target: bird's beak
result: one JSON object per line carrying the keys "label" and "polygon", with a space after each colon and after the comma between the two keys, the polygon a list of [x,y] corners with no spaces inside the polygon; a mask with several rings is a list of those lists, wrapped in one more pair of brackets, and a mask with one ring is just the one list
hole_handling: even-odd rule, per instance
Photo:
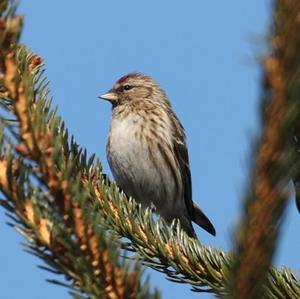
{"label": "bird's beak", "polygon": [[98,97],[101,99],[107,100],[108,101],[112,103],[113,104],[117,102],[118,98],[117,94],[113,91],[111,90],[106,93]]}

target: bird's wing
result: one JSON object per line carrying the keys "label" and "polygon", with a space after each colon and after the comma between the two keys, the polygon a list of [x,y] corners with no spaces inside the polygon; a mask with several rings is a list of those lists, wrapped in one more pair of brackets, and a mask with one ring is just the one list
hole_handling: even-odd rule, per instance
{"label": "bird's wing", "polygon": [[185,202],[189,215],[193,218],[193,210],[192,189],[192,185],[190,169],[189,164],[189,160],[187,147],[185,139],[185,135],[183,126],[177,118],[175,114],[173,114],[173,126],[174,130],[173,135],[173,147],[175,156],[180,169],[182,180],[183,189]]}
{"label": "bird's wing", "polygon": [[185,135],[183,127],[180,122],[174,114],[174,119],[178,121],[173,121],[174,127],[173,142],[173,146],[176,159],[179,166],[182,178],[182,182],[184,193],[184,198],[187,210],[190,217],[192,221],[196,223],[212,235],[216,235],[215,229],[213,225],[208,218],[198,206],[193,202],[192,197],[192,186],[190,169],[189,164],[189,160],[187,147],[185,139]]}

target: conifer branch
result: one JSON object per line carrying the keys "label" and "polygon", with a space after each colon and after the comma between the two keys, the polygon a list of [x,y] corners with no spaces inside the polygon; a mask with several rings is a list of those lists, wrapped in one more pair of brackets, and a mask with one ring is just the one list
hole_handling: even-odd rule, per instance
{"label": "conifer branch", "polygon": [[[195,291],[213,292],[219,296],[228,296],[228,286],[235,256],[216,249],[200,245],[197,241],[188,237],[181,229],[179,223],[174,223],[170,230],[161,218],[153,219],[151,209],[144,210],[131,199],[127,198],[102,172],[100,163],[96,162],[69,137],[63,123],[52,108],[47,83],[43,75],[43,66],[40,58],[24,47],[17,45],[18,37],[21,30],[21,19],[15,15],[11,5],[12,1],[0,1],[2,11],[0,45],[0,65],[3,76],[1,83],[0,104],[5,113],[1,115],[0,162],[0,187],[5,197],[2,204],[12,219],[13,224],[27,239],[27,250],[41,258],[47,265],[46,269],[55,273],[65,275],[67,282],[52,281],[70,288],[76,298],[158,298],[158,294],[150,294],[147,285],[143,286],[140,281],[141,270],[137,263],[132,264],[126,259],[121,259],[119,246],[128,251],[137,252],[141,261],[148,266],[165,274],[171,280],[190,284]],[[300,281],[293,273],[286,269],[279,270],[271,268],[265,281],[265,298],[298,298],[300,293]]]}
{"label": "conifer branch", "polygon": [[17,45],[20,26],[19,17],[11,16],[13,8],[9,7],[2,20],[3,28],[1,50],[1,62],[3,77],[1,88],[1,106],[11,118],[0,116],[2,126],[1,135],[0,186],[6,198],[2,203],[14,221],[13,226],[27,238],[26,250],[40,257],[48,265],[47,269],[58,274],[64,274],[68,282],[66,283],[54,280],[52,282],[67,286],[75,298],[159,298],[158,292],[151,294],[147,283],[141,284],[141,267],[135,262],[130,262],[121,256],[119,246],[103,228],[101,218],[85,203],[89,200],[77,171],[93,163],[86,161],[86,156],[74,142],[68,143],[68,134],[60,120],[50,108],[47,83],[42,77],[42,66],[40,57],[33,55],[24,47]]}
{"label": "conifer branch", "polygon": [[238,257],[235,263],[235,269],[232,282],[232,297],[240,299],[263,298],[266,291],[264,287],[278,237],[283,213],[290,195],[288,191],[288,182],[294,175],[294,171],[299,169],[300,155],[295,152],[295,148],[292,142],[294,133],[300,118],[300,100],[299,96],[300,84],[299,78],[300,68],[299,58],[300,52],[300,2],[296,0],[275,0],[274,23],[271,39],[270,54],[263,59],[264,79],[264,86],[262,98],[263,116],[262,114],[263,131],[256,156],[255,166],[252,175],[252,184],[246,201],[245,213],[237,242]]}

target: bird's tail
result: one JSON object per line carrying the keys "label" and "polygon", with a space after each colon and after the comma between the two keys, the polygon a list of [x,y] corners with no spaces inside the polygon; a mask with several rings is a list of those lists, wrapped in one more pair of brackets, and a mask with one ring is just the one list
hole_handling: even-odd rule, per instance
{"label": "bird's tail", "polygon": [[211,234],[215,236],[216,235],[216,231],[213,225],[208,218],[200,208],[194,203],[193,204],[193,210],[192,221],[199,225],[201,227],[205,230]]}

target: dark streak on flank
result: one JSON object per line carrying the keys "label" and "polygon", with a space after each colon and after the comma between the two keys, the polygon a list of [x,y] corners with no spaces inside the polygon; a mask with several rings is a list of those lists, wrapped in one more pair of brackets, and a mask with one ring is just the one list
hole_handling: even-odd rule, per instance
{"label": "dark streak on flank", "polygon": [[[154,164],[154,168],[158,171],[160,177],[160,181],[163,183],[164,181],[164,176],[162,172],[162,169],[161,165],[158,165],[157,160],[154,156],[154,155],[151,149],[154,147],[150,146],[148,151],[149,153],[149,157],[150,161]],[[163,198],[165,198],[167,197],[167,193],[166,186],[165,184],[162,184],[163,188]],[[151,138],[151,143],[153,143],[153,141]],[[145,139],[150,139],[149,137]]]}
{"label": "dark streak on flank", "polygon": [[149,120],[152,125],[157,126],[158,124],[157,120],[154,118],[150,118],[150,120]]}
{"label": "dark streak on flank", "polygon": [[159,136],[155,130],[153,129],[155,128],[150,128],[150,133],[154,138],[158,139],[159,137]]}
{"label": "dark streak on flank", "polygon": [[179,190],[180,188],[177,174],[176,173],[176,169],[175,169],[173,164],[168,155],[162,147],[162,145],[158,143],[158,145],[157,143],[158,149],[161,155],[167,164],[172,174],[175,184],[175,194],[179,194]]}

